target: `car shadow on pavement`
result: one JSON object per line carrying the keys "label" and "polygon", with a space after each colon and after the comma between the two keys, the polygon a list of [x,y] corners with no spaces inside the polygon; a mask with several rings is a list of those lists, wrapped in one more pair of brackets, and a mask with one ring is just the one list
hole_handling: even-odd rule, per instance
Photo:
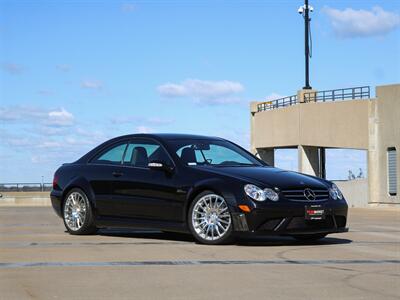
{"label": "car shadow on pavement", "polygon": [[237,240],[236,245],[245,246],[253,246],[251,247],[258,246],[289,246],[291,245],[296,246],[303,245],[301,246],[312,245],[320,245],[343,244],[347,244],[352,243],[352,240],[340,238],[328,237],[315,241],[299,241],[294,239],[294,238],[282,236],[270,236],[268,237],[246,238],[241,238]]}
{"label": "car shadow on pavement", "polygon": [[194,238],[188,234],[169,232],[153,231],[147,230],[113,229],[100,229],[97,234],[103,236],[115,237],[130,238],[134,238],[141,239],[170,241],[181,242],[195,242]]}
{"label": "car shadow on pavement", "polygon": [[[197,242],[190,234],[167,232],[144,230],[118,229],[100,229],[97,235],[112,237],[117,237],[137,239],[145,239],[150,241],[144,243],[143,241],[137,242],[137,244],[146,243],[155,243],[155,240],[184,243],[186,242],[193,243]],[[290,237],[280,236],[268,236],[262,237],[239,238],[233,243],[230,245],[258,247],[259,246],[285,246],[314,245],[346,244],[352,243],[352,240],[333,237],[328,237],[315,241],[298,241]]]}

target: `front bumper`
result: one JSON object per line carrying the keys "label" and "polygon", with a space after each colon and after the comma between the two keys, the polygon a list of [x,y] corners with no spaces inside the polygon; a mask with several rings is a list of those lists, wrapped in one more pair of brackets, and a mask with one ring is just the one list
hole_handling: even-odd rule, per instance
{"label": "front bumper", "polygon": [[345,201],[327,201],[321,205],[325,211],[325,218],[322,220],[306,220],[305,213],[306,207],[311,203],[297,202],[292,202],[288,201],[283,203],[271,203],[264,207],[254,209],[249,213],[243,213],[237,212],[232,214],[233,219],[234,231],[242,234],[263,235],[298,235],[324,233],[330,233],[347,232],[349,228],[346,228],[348,207]]}

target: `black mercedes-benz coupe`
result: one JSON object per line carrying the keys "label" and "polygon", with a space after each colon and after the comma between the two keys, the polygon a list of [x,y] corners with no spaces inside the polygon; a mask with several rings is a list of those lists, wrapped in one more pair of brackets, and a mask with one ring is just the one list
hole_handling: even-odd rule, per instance
{"label": "black mercedes-benz coupe", "polygon": [[52,205],[57,214],[63,218],[66,229],[72,234],[88,234],[96,232],[97,228],[114,227],[129,227],[153,229],[178,232],[190,232],[198,242],[208,244],[218,244],[227,243],[239,235],[288,235],[300,240],[315,240],[325,237],[328,233],[347,232],[346,223],[348,206],[342,194],[336,185],[324,179],[272,167],[237,145],[223,138],[176,134],[135,134],[114,138],[100,145],[75,162],[62,165],[55,173],[51,195]]}

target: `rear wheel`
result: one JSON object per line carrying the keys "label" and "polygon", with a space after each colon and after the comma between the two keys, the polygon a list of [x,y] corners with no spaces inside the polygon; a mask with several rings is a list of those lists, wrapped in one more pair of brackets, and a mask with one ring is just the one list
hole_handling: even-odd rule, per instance
{"label": "rear wheel", "polygon": [[325,237],[326,237],[327,234],[323,233],[319,234],[315,234],[303,235],[297,235],[291,236],[294,238],[299,241],[316,241],[321,239]]}
{"label": "rear wheel", "polygon": [[69,192],[65,198],[63,206],[63,216],[64,224],[66,228],[70,234],[79,235],[90,234],[94,233],[98,230],[95,225],[94,218],[90,203],[85,193],[81,189],[75,188]]}
{"label": "rear wheel", "polygon": [[197,241],[204,244],[225,244],[232,241],[232,217],[227,203],[224,198],[210,191],[206,191],[199,194],[193,201],[189,210],[188,221],[190,230]]}

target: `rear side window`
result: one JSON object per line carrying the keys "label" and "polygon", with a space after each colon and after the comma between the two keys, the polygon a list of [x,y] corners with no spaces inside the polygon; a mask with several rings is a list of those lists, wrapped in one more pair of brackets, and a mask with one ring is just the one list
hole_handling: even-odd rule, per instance
{"label": "rear side window", "polygon": [[109,164],[121,164],[127,145],[127,143],[123,143],[125,144],[120,144],[115,146],[111,146],[111,147],[103,151],[98,157],[93,160],[94,163]]}
{"label": "rear side window", "polygon": [[172,165],[168,155],[158,142],[143,140],[138,140],[136,141],[132,141],[127,147],[123,161],[124,166],[125,165],[143,168],[147,168],[149,162],[153,162],[155,161],[164,163],[168,165]]}
{"label": "rear side window", "polygon": [[130,145],[129,143],[124,159],[124,164],[131,164],[133,155],[135,148],[137,150],[141,148],[143,148],[146,152],[147,157],[148,157],[154,153],[160,146],[156,145],[157,144],[135,143],[131,143]]}

